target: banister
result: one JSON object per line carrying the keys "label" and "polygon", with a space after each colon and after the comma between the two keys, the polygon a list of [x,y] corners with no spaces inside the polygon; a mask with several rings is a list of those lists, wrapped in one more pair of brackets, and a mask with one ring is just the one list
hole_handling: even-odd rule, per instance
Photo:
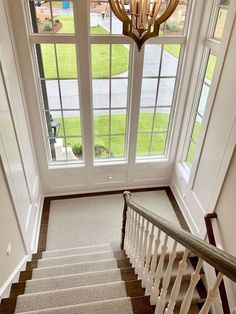
{"label": "banister", "polygon": [[[126,190],[123,194],[126,206],[124,207],[124,211],[123,216],[126,216],[128,206],[138,213],[154,225],[174,239],[199,257],[206,262],[228,277],[233,281],[236,282],[236,258],[227,253],[220,249],[215,247],[207,242],[202,240],[196,236],[182,229],[177,227],[163,218],[155,214],[141,206],[132,201],[131,200],[131,193]],[[125,228],[123,229],[124,233],[125,233]]]}
{"label": "banister", "polygon": [[[216,246],[216,243],[213,229],[211,219],[216,218],[217,218],[217,213],[213,212],[214,213],[209,213],[204,216],[209,243],[215,246]],[[219,286],[220,298],[221,298],[222,306],[224,313],[225,314],[230,314],[230,310],[227,296],[225,287],[224,280],[222,280]],[[215,271],[216,275],[218,274],[218,270],[216,268]]]}

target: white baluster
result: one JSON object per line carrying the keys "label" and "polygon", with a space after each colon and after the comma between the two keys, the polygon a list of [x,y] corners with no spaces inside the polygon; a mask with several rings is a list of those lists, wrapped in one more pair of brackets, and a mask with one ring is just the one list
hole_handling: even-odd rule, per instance
{"label": "white baluster", "polygon": [[207,298],[199,314],[208,314],[213,303],[216,299],[218,294],[218,289],[221,282],[223,278],[223,274],[219,272],[216,278],[215,283],[213,287],[213,288],[208,291]]}
{"label": "white baluster", "polygon": [[134,230],[132,242],[133,243],[131,257],[130,255],[130,260],[133,266],[135,260],[136,250],[136,242],[138,241],[136,241],[138,225],[138,214],[139,213],[135,212],[134,217]]}
{"label": "white baluster", "polygon": [[165,314],[173,314],[178,295],[179,295],[180,288],[183,274],[187,267],[187,263],[186,261],[189,253],[190,252],[186,249],[183,255],[183,257],[179,264],[179,268],[177,276],[174,284],[172,288],[169,302],[167,307],[165,311]]}
{"label": "white baluster", "polygon": [[158,233],[155,242],[154,251],[152,257],[150,271],[149,271],[147,280],[146,284],[145,295],[150,295],[153,285],[153,281],[155,273],[157,262],[158,251],[160,243],[160,237],[161,231],[159,228]]}
{"label": "white baluster", "polygon": [[146,224],[146,226],[144,234],[144,242],[142,248],[141,256],[138,272],[138,279],[142,279],[143,277],[145,262],[147,250],[147,243],[149,231],[149,221],[147,221]]}
{"label": "white baluster", "polygon": [[125,251],[129,252],[128,251],[129,244],[130,238],[130,208],[127,209],[126,220],[125,235],[124,243],[124,247]]}
{"label": "white baluster", "polygon": [[126,254],[127,254],[128,257],[130,257],[132,252],[132,245],[133,245],[132,241],[133,235],[134,219],[134,212],[130,207],[130,227],[129,238],[129,242]]}
{"label": "white baluster", "polygon": [[[164,277],[161,291],[160,295],[157,300],[155,314],[163,314],[164,308],[165,308],[167,291],[169,286],[171,275],[171,273],[176,256],[176,251],[177,243],[175,240],[174,242],[171,254],[169,255],[169,259],[168,264]],[[154,293],[151,294],[151,301],[150,299],[151,304],[155,304],[155,301],[154,301],[157,297],[154,290]]]}
{"label": "white baluster", "polygon": [[145,264],[144,272],[142,278],[142,286],[143,288],[146,287],[146,284],[148,276],[150,265],[151,255],[152,251],[152,247],[154,236],[154,226],[152,223],[151,232],[149,236],[149,241],[147,253],[146,257]]}
{"label": "white baluster", "polygon": [[140,243],[139,243],[141,231],[141,226],[140,222],[141,220],[141,216],[142,215],[138,214],[137,223],[137,231],[136,236],[135,247],[134,262],[134,266],[136,270],[138,265],[137,259],[138,261],[139,247]]}
{"label": "white baluster", "polygon": [[163,273],[164,260],[165,260],[166,253],[168,248],[167,247],[168,236],[166,233],[165,236],[164,242],[161,248],[161,253],[157,267],[154,280],[155,280],[153,288],[152,288],[150,300],[150,301],[153,306],[156,302],[156,299],[159,294],[159,290],[160,280]]}
{"label": "white baluster", "polygon": [[200,273],[202,266],[203,262],[200,258],[199,260],[195,270],[191,275],[191,279],[190,284],[183,301],[181,306],[180,313],[183,314],[187,314],[191,305],[192,300],[195,288],[197,284],[200,279]]}
{"label": "white baluster", "polygon": [[143,245],[144,233],[144,222],[145,220],[143,216],[142,218],[142,223],[140,227],[140,231],[139,238],[138,247],[135,266],[136,273],[138,273],[139,269],[139,267],[141,259],[142,249]]}

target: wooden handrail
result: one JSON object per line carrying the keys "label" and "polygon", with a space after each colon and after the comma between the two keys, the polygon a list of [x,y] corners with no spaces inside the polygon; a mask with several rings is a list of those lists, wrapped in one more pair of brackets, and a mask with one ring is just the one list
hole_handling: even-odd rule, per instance
{"label": "wooden handrail", "polygon": [[[211,219],[216,218],[217,218],[217,214],[215,213],[208,213],[210,214],[205,215],[204,219],[205,221],[207,232],[209,243],[215,246],[216,246],[216,243],[213,229]],[[219,291],[222,304],[222,309],[223,307],[224,314],[230,314],[230,310],[228,300],[224,283],[224,281],[222,280],[219,286]],[[219,272],[216,268],[215,270],[216,276]]]}
{"label": "wooden handrail", "polygon": [[[188,232],[177,227],[173,224],[164,219],[132,201],[131,200],[131,193],[127,191],[123,193],[125,204],[124,208],[123,217],[126,217],[128,207],[132,208],[132,209],[138,213],[147,220],[174,239],[179,243],[189,250],[194,253],[203,260],[215,268],[236,283],[236,258],[227,253],[222,250],[211,245],[197,237]],[[125,227],[122,232],[125,234]]]}

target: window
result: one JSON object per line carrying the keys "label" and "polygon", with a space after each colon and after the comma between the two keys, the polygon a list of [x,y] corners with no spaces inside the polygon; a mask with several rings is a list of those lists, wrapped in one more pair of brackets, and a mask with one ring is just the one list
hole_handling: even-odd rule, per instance
{"label": "window", "polygon": [[209,26],[209,34],[204,51],[202,60],[202,67],[204,70],[198,82],[198,85],[196,89],[197,93],[196,102],[196,110],[194,114],[194,119],[191,128],[190,138],[188,142],[188,146],[185,159],[187,165],[190,169],[193,163],[196,151],[202,124],[210,90],[212,80],[216,64],[218,51],[224,28],[227,14],[228,10],[229,1],[225,0],[220,0],[216,8],[216,13],[213,17],[213,24]]}
{"label": "window", "polygon": [[[141,54],[131,39],[122,35],[122,24],[112,13],[107,0],[97,1],[91,0],[88,7],[76,0],[70,1],[61,1],[57,0],[41,1],[25,0],[28,7],[29,16],[30,40],[34,48],[37,61],[37,70],[43,105],[41,109],[43,113],[46,139],[48,146],[49,164],[60,164],[79,163],[85,166],[87,161],[99,164],[113,162],[125,163],[130,159],[133,164],[142,159],[148,160],[166,157],[170,143],[170,135],[178,85],[180,69],[182,62],[182,52],[186,38],[187,17],[191,1],[184,0],[179,3],[175,12],[163,25],[160,34],[161,40],[154,38],[142,48]],[[134,76],[136,59],[141,59],[142,69]],[[137,143],[137,148],[130,150],[130,143]],[[137,109],[135,115],[131,109],[134,105]],[[132,105],[135,94],[137,102]],[[166,6],[167,2],[163,0],[162,7]],[[135,134],[131,132],[131,128],[137,130]],[[140,90],[137,86],[142,86]]]}

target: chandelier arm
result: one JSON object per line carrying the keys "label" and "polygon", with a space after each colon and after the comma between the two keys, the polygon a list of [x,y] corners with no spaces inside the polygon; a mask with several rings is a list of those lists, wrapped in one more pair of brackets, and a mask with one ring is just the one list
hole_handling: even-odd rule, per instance
{"label": "chandelier arm", "polygon": [[171,0],[169,3],[167,8],[163,14],[156,20],[155,24],[159,24],[159,25],[167,20],[172,14],[175,10],[179,2],[179,0]]}
{"label": "chandelier arm", "polygon": [[109,3],[113,13],[114,13],[117,18],[123,22],[125,21],[125,19],[118,9],[117,9],[116,5],[115,0],[109,0]]}
{"label": "chandelier arm", "polygon": [[149,20],[148,25],[149,25],[151,26],[153,22],[156,18],[161,6],[162,1],[160,0],[158,0],[157,4],[156,5],[155,10],[154,10],[152,18]]}
{"label": "chandelier arm", "polygon": [[120,0],[112,0],[115,1],[116,5],[116,7],[122,17],[122,21],[124,22],[125,20],[127,23],[131,23],[131,21],[128,16],[125,10],[125,7],[123,6],[122,5],[123,2],[120,2]]}

